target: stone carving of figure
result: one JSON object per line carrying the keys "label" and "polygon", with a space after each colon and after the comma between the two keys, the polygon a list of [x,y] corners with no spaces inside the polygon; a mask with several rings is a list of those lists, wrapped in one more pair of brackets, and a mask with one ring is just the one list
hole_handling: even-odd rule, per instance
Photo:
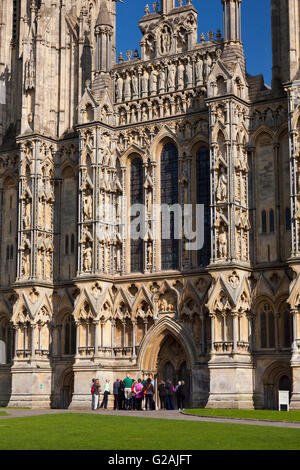
{"label": "stone carving of figure", "polygon": [[92,198],[90,193],[87,193],[84,197],[83,206],[84,220],[91,220],[92,218]]}
{"label": "stone carving of figure", "polygon": [[25,202],[25,213],[23,221],[23,225],[24,229],[28,229],[30,228],[31,220],[31,202],[29,198],[30,197],[26,197]]}
{"label": "stone carving of figure", "polygon": [[228,247],[227,234],[224,226],[221,226],[218,238],[219,242],[219,254],[220,258],[225,258],[227,257],[227,253]]}
{"label": "stone carving of figure", "polygon": [[222,202],[226,200],[227,194],[227,177],[225,173],[225,170],[223,166],[221,166],[220,171],[219,179],[218,180],[216,196],[217,196],[217,200]]}
{"label": "stone carving of figure", "polygon": [[90,243],[87,243],[83,253],[83,263],[84,271],[90,271],[92,266],[92,248]]}
{"label": "stone carving of figure", "polygon": [[186,65],[185,72],[186,70],[186,81],[187,87],[191,87],[193,84],[193,69],[192,64],[189,60]]}
{"label": "stone carving of figure", "polygon": [[150,241],[147,245],[147,253],[148,265],[151,266],[152,264],[152,245]]}
{"label": "stone carving of figure", "polygon": [[178,90],[180,90],[184,88],[184,65],[180,62],[177,68],[177,86]]}
{"label": "stone carving of figure", "polygon": [[44,204],[42,199],[40,198],[39,197],[38,204],[38,223],[40,227],[43,227],[44,221]]}
{"label": "stone carving of figure", "polygon": [[52,258],[52,252],[51,250],[47,250],[46,254],[45,263],[45,277],[48,279],[52,278],[51,277]]}
{"label": "stone carving of figure", "polygon": [[165,25],[162,31],[161,36],[161,52],[162,54],[166,54],[169,53],[171,45],[171,37],[170,32],[167,26],[168,25]]}
{"label": "stone carving of figure", "polygon": [[147,120],[147,110],[146,106],[143,106],[142,109],[141,116],[141,120],[143,121]]}
{"label": "stone carving of figure", "polygon": [[203,83],[203,63],[202,59],[198,57],[197,61],[195,65],[196,82],[196,86],[201,86]]}
{"label": "stone carving of figure", "polygon": [[153,68],[152,68],[150,76],[150,94],[152,95],[156,95],[157,93],[157,73],[155,69]]}
{"label": "stone carving of figure", "polygon": [[125,101],[129,101],[131,98],[131,78],[129,74],[127,74],[126,77],[124,87],[124,95]]}
{"label": "stone carving of figure", "polygon": [[25,276],[29,276],[30,270],[30,251],[27,245],[23,252],[22,258],[23,264],[23,275]]}
{"label": "stone carving of figure", "polygon": [[175,64],[171,63],[168,67],[168,82],[167,80],[168,91],[173,91],[175,87],[175,78],[176,68]]}
{"label": "stone carving of figure", "polygon": [[122,101],[123,95],[123,78],[119,75],[116,82],[116,101],[118,101],[118,102]]}
{"label": "stone carving of figure", "polygon": [[165,92],[165,70],[162,68],[159,73],[159,93],[161,93]]}
{"label": "stone carving of figure", "polygon": [[149,77],[147,71],[144,71],[143,75],[142,76],[142,97],[148,96],[148,81]]}
{"label": "stone carving of figure", "polygon": [[132,89],[133,99],[136,99],[138,96],[138,79],[134,72],[132,75]]}

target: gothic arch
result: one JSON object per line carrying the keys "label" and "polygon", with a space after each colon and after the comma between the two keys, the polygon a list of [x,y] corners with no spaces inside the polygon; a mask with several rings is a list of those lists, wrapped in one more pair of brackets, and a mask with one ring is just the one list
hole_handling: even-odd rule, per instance
{"label": "gothic arch", "polygon": [[169,317],[165,317],[153,325],[149,330],[141,342],[137,361],[138,367],[142,370],[156,370],[158,355],[163,341],[167,334],[171,334],[180,344],[186,353],[187,367],[192,370],[197,359],[197,349],[190,335],[188,335],[182,326]]}

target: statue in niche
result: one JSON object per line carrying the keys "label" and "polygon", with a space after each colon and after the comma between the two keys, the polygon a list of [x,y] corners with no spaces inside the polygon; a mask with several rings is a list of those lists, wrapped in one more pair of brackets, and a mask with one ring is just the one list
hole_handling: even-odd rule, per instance
{"label": "statue in niche", "polygon": [[154,51],[154,41],[152,36],[148,35],[145,39],[145,49],[148,56],[152,56],[151,55]]}
{"label": "statue in niche", "polygon": [[168,67],[168,79],[167,83],[168,91],[170,91],[174,90],[175,86],[175,79],[176,67],[174,63],[170,63]]}
{"label": "statue in niche", "polygon": [[177,68],[177,86],[178,90],[180,90],[184,88],[184,66],[180,61],[179,64]]}
{"label": "statue in niche", "polygon": [[117,272],[121,272],[121,245],[122,244],[118,243],[116,245],[116,268]]}
{"label": "statue in niche", "polygon": [[126,101],[130,100],[131,98],[131,78],[129,74],[126,74],[125,82],[124,87],[124,97]]}
{"label": "statue in niche", "polygon": [[166,78],[165,75],[165,71],[162,67],[159,73],[159,93],[163,93],[165,90],[165,82]]}
{"label": "statue in niche", "polygon": [[123,95],[123,79],[121,75],[119,75],[116,81],[116,100],[118,101],[122,101]]}
{"label": "statue in niche", "polygon": [[92,198],[90,190],[89,192],[88,190],[84,196],[83,203],[83,208],[84,220],[91,220],[92,218]]}
{"label": "statue in niche", "polygon": [[48,249],[46,253],[45,262],[45,275],[46,279],[50,279],[51,278],[52,262],[52,249]]}
{"label": "statue in niche", "polygon": [[227,258],[228,249],[228,245],[227,234],[224,226],[222,225],[221,224],[220,231],[218,236],[219,244],[219,257],[223,259],[226,258]]}
{"label": "statue in niche", "polygon": [[150,94],[152,95],[156,95],[157,93],[157,73],[153,66],[150,75]]}
{"label": "statue in niche", "polygon": [[158,118],[159,116],[159,106],[157,102],[156,101],[153,105],[152,112],[152,117],[154,118]]}
{"label": "statue in niche", "polygon": [[86,243],[86,245],[83,252],[83,265],[84,271],[91,271],[92,263],[92,247],[90,243]]}
{"label": "statue in niche", "polygon": [[187,61],[186,68],[185,67],[186,77],[186,81],[187,87],[191,87],[193,84],[193,70],[192,63],[189,61]]}
{"label": "statue in niche", "polygon": [[223,166],[221,166],[218,181],[216,194],[217,198],[217,201],[222,202],[226,201],[227,193],[227,177],[225,173],[225,170]]}
{"label": "statue in niche", "polygon": [[165,25],[162,31],[161,36],[160,42],[161,48],[161,52],[162,54],[166,54],[169,53],[171,46],[171,35],[169,29],[167,25]]}
{"label": "statue in niche", "polygon": [[152,208],[152,188],[148,188],[147,192],[146,201],[147,212],[148,218],[151,218]]}
{"label": "statue in niche", "polygon": [[41,227],[43,227],[44,223],[44,202],[42,198],[39,198],[38,201],[38,225]]}
{"label": "statue in niche", "polygon": [[145,104],[142,108],[141,119],[143,121],[147,120],[147,108]]}
{"label": "statue in niche", "polygon": [[196,86],[199,86],[203,84],[203,62],[201,58],[199,57],[198,57],[196,62],[195,65],[196,82]]}
{"label": "statue in niche", "polygon": [[141,79],[142,97],[144,97],[148,95],[148,83],[149,77],[147,71],[145,70],[143,74]]}
{"label": "statue in niche", "polygon": [[138,79],[135,73],[133,72],[131,81],[132,85],[132,89],[133,99],[137,98],[138,96]]}
{"label": "statue in niche", "polygon": [[152,266],[152,244],[153,243],[149,242],[147,244],[147,260],[148,266]]}
{"label": "statue in niche", "polygon": [[24,210],[23,227],[25,229],[29,229],[31,224],[31,201],[29,197],[27,196],[24,202],[25,206]]}
{"label": "statue in niche", "polygon": [[23,273],[24,276],[28,277],[30,273],[30,251],[28,247],[27,245],[23,251],[22,255]]}

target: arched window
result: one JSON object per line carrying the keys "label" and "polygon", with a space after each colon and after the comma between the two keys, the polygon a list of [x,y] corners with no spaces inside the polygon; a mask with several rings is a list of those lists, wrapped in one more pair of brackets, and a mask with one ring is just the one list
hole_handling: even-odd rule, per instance
{"label": "arched window", "polygon": [[0,323],[0,364],[7,364],[11,362],[11,332],[9,327],[9,323],[5,317]]}
{"label": "arched window", "polygon": [[[178,203],[178,153],[176,145],[174,143],[169,142],[164,147],[161,154],[161,203],[170,206]],[[179,240],[175,238],[175,221],[174,212],[170,211],[170,235],[168,238],[164,238],[163,232],[161,236],[161,270],[178,269],[179,263]],[[161,216],[161,225],[162,229],[165,222]]]}
{"label": "arched window", "polygon": [[[132,160],[131,165],[131,171],[130,175],[131,177],[130,184],[130,197],[131,207],[135,204],[143,204],[143,167],[141,158],[137,157]],[[131,240],[131,272],[143,272],[143,242],[142,238],[134,239],[134,238],[132,233]],[[137,213],[131,217],[131,222],[137,217],[141,217],[143,214]],[[136,226],[137,231],[142,230],[142,227]],[[134,230],[134,224],[131,229]]]}
{"label": "arched window", "polygon": [[291,345],[291,319],[289,311],[285,311],[283,315],[283,319],[284,335],[284,346],[285,348],[289,348]]}
{"label": "arched window", "polygon": [[197,199],[197,204],[204,204],[204,244],[202,249],[198,251],[198,266],[205,266],[209,264],[210,254],[210,166],[209,149],[206,147],[202,147],[198,149],[196,156],[196,177]]}
{"label": "arched window", "polygon": [[64,323],[64,354],[75,354],[76,352],[76,328],[74,318],[70,315],[68,315],[65,320]]}
{"label": "arched window", "polygon": [[66,235],[65,238],[65,254],[69,254],[69,235]]}
{"label": "arched window", "polygon": [[266,212],[264,209],[261,214],[261,219],[262,229],[262,233],[266,233],[267,231],[267,221]]}
{"label": "arched window", "polygon": [[275,348],[275,334],[274,315],[269,304],[265,303],[261,312],[260,317],[260,338],[261,348]]}
{"label": "arched window", "polygon": [[71,253],[74,254],[75,244],[75,238],[73,233],[71,236]]}
{"label": "arched window", "polygon": [[270,232],[274,232],[275,228],[274,219],[274,212],[272,208],[269,213],[269,226]]}
{"label": "arched window", "polygon": [[288,207],[287,206],[285,213],[285,221],[286,231],[292,230],[291,229],[291,209]]}

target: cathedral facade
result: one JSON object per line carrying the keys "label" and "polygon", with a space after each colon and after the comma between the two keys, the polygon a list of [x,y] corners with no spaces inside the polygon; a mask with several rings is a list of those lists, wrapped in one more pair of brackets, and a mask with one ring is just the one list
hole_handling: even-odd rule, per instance
{"label": "cathedral facade", "polygon": [[[145,14],[139,23],[142,38],[136,49],[116,56],[116,0],[3,0],[0,9],[0,399],[1,405],[64,408],[90,408],[90,384],[92,377],[114,380],[130,374],[134,379],[151,373],[158,383],[161,379],[186,380],[189,407],[277,409],[279,390],[290,390],[290,409],[300,409],[300,0],[271,0],[273,56],[272,88],[265,85],[262,75],[250,76],[246,69],[241,33],[242,0],[219,0],[223,13],[223,31],[198,34],[198,13],[191,0],[162,0],[145,6]],[[185,233],[177,238],[173,208],[193,207],[192,223],[196,226],[196,207],[202,207],[203,246],[191,249]],[[130,14],[130,4],[118,6],[124,17]],[[163,214],[157,209],[164,206],[170,209]],[[165,237],[166,223],[172,228]]]}

